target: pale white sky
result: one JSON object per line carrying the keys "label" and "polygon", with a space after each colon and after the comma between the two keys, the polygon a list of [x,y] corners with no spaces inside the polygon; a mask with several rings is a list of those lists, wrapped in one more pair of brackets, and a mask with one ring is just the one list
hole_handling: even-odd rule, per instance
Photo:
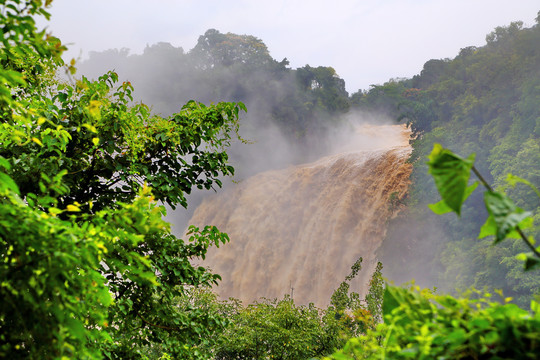
{"label": "pale white sky", "polygon": [[410,77],[420,72],[424,63],[429,59],[454,58],[462,47],[485,45],[485,36],[497,26],[506,26],[512,21],[521,20],[528,26],[532,26],[540,8],[540,0],[255,0],[54,0],[51,8],[52,18],[50,23],[39,22],[70,46],[69,56],[86,58],[89,51],[99,51],[114,48],[130,48],[132,53],[141,53],[145,46],[160,42],[168,42],[187,51],[195,45],[199,36],[212,27],[223,33],[229,32],[256,36],[265,42],[274,58],[279,61],[287,56],[291,67],[296,68],[308,64],[312,66],[332,66],[346,82],[347,89],[351,94],[359,89],[368,89],[370,84],[381,84],[391,78]]}

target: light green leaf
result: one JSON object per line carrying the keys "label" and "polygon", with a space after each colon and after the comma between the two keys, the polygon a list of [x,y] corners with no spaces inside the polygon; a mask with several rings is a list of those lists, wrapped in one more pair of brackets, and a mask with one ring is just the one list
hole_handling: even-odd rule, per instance
{"label": "light green leaf", "polygon": [[31,140],[40,146],[43,146],[43,144],[38,138],[34,137],[32,137]]}
{"label": "light green leaf", "polygon": [[0,167],[5,168],[3,169],[10,170],[11,168],[11,166],[8,160],[1,156],[0,157]]}
{"label": "light green leaf", "polygon": [[79,212],[81,211],[79,207],[75,205],[71,204],[69,204],[68,206],[67,204],[66,210],[70,212]]}
{"label": "light green leaf", "polygon": [[80,339],[84,339],[86,336],[86,331],[84,327],[81,322],[75,319],[71,318],[68,318],[66,322],[68,327],[70,331],[70,334]]}
{"label": "light green leaf", "polygon": [[498,192],[488,191],[484,193],[484,199],[486,207],[496,226],[495,243],[502,241],[505,238],[522,222],[532,214],[519,208],[506,195]]}
{"label": "light green leaf", "polygon": [[540,315],[540,303],[534,300],[531,300],[531,304],[530,307],[532,311],[538,315]]}
{"label": "light green leaf", "polygon": [[428,206],[435,214],[440,215],[448,213],[454,211],[443,201],[445,200],[440,200],[439,202],[432,204],[428,204]]}
{"label": "light green leaf", "polygon": [[497,225],[493,217],[494,216],[489,215],[486,221],[482,226],[478,238],[483,238],[488,236],[492,236],[496,235],[497,231]]}
{"label": "light green leaf", "polygon": [[17,194],[17,195],[21,195],[18,187],[14,180],[11,177],[4,173],[0,172],[0,193],[4,193],[7,190],[11,191]]}
{"label": "light green leaf", "polygon": [[97,295],[98,299],[99,302],[108,307],[109,306],[112,304],[113,300],[111,295],[107,289],[105,287],[104,289],[100,290]]}
{"label": "light green leaf", "polygon": [[[454,211],[444,202],[446,201],[442,200],[434,204],[428,204],[428,206],[435,214],[440,215]],[[466,188],[464,196],[464,201],[468,198],[477,187],[480,183],[476,182]]]}
{"label": "light green leaf", "polygon": [[[474,162],[475,155],[471,154],[466,160],[453,153],[449,150],[444,148],[439,144],[434,144],[434,148],[429,156],[429,172],[433,177],[437,188],[440,194],[442,199],[450,209],[460,215],[461,207],[466,197],[467,186],[470,176],[470,172]],[[444,210],[439,208],[436,210]]]}
{"label": "light green leaf", "polygon": [[95,126],[91,124],[85,123],[81,125],[90,131],[94,133],[98,133],[98,132]]}
{"label": "light green leaf", "polygon": [[54,207],[52,207],[48,208],[49,215],[50,214],[52,215],[55,216],[62,213],[63,211],[59,209]]}
{"label": "light green leaf", "polygon": [[528,186],[536,193],[539,198],[540,196],[540,192],[532,183],[527,180],[517,176],[510,173],[507,174],[506,182],[513,187],[515,187],[519,182]]}
{"label": "light green leaf", "polygon": [[95,100],[91,100],[89,106],[85,109],[87,109],[88,113],[92,119],[99,120],[101,119],[101,109],[102,103],[99,101]]}

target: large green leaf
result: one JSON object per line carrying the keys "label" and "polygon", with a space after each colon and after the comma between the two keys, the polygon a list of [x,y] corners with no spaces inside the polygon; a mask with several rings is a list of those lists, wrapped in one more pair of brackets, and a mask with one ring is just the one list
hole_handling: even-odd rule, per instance
{"label": "large green leaf", "polygon": [[[495,236],[497,233],[497,224],[494,219],[490,214],[486,221],[481,228],[478,238],[483,238],[489,236]],[[520,229],[524,229],[529,228],[533,225],[534,221],[532,217],[528,217],[519,223]],[[506,234],[506,238],[521,239],[521,235],[515,230],[513,230]]]}
{"label": "large green leaf", "polygon": [[[428,206],[435,214],[440,215],[454,211],[446,204],[445,200],[440,200],[440,201],[434,204],[428,204]],[[476,182],[466,188],[463,201],[465,201],[476,188],[477,188],[479,184],[480,183]]]}
{"label": "large green leaf", "polygon": [[2,172],[0,172],[0,194],[4,194],[8,191],[11,191],[19,195],[20,193],[19,189],[17,185],[10,176]]}
{"label": "large green leaf", "polygon": [[[449,150],[436,143],[429,157],[429,172],[433,177],[437,188],[444,202],[448,208],[460,215],[461,207],[466,198],[467,190],[467,186],[470,176],[470,172],[473,166],[475,155],[471,154],[467,159],[463,159]],[[436,206],[434,211],[445,211],[441,206]]]}
{"label": "large green leaf", "polygon": [[[516,256],[517,259],[524,262],[524,271],[535,270],[539,268],[540,268],[540,259],[531,252],[527,252],[529,253],[521,253]],[[537,248],[537,250],[540,250],[540,248]]]}
{"label": "large green leaf", "polygon": [[394,288],[390,286],[386,286],[383,297],[383,301],[382,308],[383,315],[387,315],[391,314],[393,309],[399,307],[400,303],[400,302],[397,297]]}
{"label": "large green leaf", "polygon": [[[489,226],[492,230],[494,224],[496,227],[495,238],[495,244],[501,241],[505,238],[523,221],[531,215],[531,212],[525,211],[514,204],[512,200],[502,193],[488,191],[484,193],[484,200],[491,219],[488,218]],[[481,235],[490,234],[487,229],[482,228]]]}

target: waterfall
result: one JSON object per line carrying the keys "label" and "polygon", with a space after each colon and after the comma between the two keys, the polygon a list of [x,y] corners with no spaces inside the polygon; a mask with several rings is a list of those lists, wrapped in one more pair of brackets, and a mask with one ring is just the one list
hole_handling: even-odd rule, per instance
{"label": "waterfall", "polygon": [[406,195],[412,166],[407,162],[411,149],[408,143],[409,130],[400,125],[384,126],[365,126],[355,129],[356,139],[342,143],[342,148],[336,153],[311,163],[257,174],[222,193],[207,198],[196,210],[189,223],[197,226],[214,225],[230,236],[230,243],[211,249],[201,265],[209,267],[223,278],[216,290],[223,298],[234,297],[250,303],[262,297],[279,298],[294,289],[294,300],[302,305],[311,302],[318,306],[327,306],[333,292],[350,272],[350,268],[359,257],[363,257],[362,270],[351,285],[351,290],[359,292],[362,297],[366,293],[370,277],[377,263],[377,251],[385,235],[387,222],[398,210],[400,201]]}

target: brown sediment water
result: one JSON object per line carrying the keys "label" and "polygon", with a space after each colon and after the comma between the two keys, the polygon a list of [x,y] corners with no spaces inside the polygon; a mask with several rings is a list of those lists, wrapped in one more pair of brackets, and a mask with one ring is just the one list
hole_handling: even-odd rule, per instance
{"label": "brown sediment water", "polygon": [[311,163],[275,171],[263,172],[245,180],[223,193],[207,198],[196,210],[189,223],[197,226],[214,225],[230,236],[230,243],[209,250],[206,259],[201,263],[222,276],[222,280],[216,290],[222,298],[234,297],[250,303],[262,297],[275,298],[292,293],[295,301],[301,304],[312,302],[319,306],[327,306],[333,292],[350,272],[350,268],[359,257],[363,257],[362,270],[352,283],[350,288],[363,296],[367,291],[368,283],[377,262],[377,253],[386,232],[387,221],[398,212],[400,200],[406,195],[412,166],[407,161],[411,151],[408,141],[411,132],[406,128],[398,125],[378,126],[358,126],[333,154]]}

